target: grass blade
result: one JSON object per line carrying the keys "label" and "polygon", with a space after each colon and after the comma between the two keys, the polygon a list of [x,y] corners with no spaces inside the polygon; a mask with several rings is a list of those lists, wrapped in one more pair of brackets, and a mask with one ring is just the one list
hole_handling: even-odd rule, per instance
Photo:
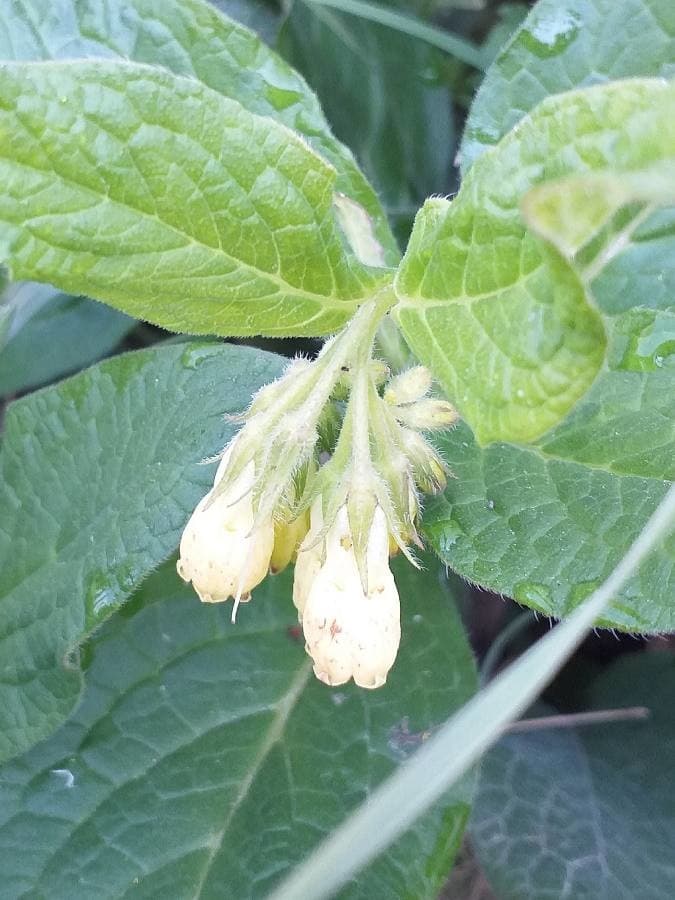
{"label": "grass blade", "polygon": [[387,27],[423,41],[437,48],[463,62],[481,71],[486,68],[485,56],[480,47],[470,41],[420,21],[410,16],[365,0],[304,0],[309,5],[325,6]]}
{"label": "grass blade", "polygon": [[405,764],[363,804],[272,894],[270,900],[315,900],[330,896],[397,838],[473,765],[540,693],[574,651],[595,622],[653,549],[669,532],[675,520],[675,490],[673,486],[612,574],[587,601],[496,678],[452,718]]}

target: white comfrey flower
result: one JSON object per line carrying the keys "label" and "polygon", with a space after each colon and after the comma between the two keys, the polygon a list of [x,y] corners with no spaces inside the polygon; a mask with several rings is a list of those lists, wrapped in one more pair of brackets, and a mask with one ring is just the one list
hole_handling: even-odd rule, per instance
{"label": "white comfrey flower", "polygon": [[294,573],[293,590],[293,601],[298,611],[298,617],[301,622],[309,591],[322,566],[324,550],[324,540],[319,538],[323,526],[322,497],[318,497],[313,503],[310,514],[310,528],[298,550]]}
{"label": "white comfrey flower", "polygon": [[[220,602],[234,596],[237,600],[245,600],[252,589],[261,582],[267,573],[274,543],[274,527],[271,518],[253,530],[254,520],[252,489],[255,478],[255,468],[252,460],[229,487],[212,500],[214,488],[200,501],[186,526],[181,539],[177,571],[184,580],[191,583],[203,602]],[[222,458],[215,477],[214,486],[220,482],[232,453],[228,449]]]}
{"label": "white comfrey flower", "polygon": [[400,640],[400,607],[397,589],[389,567],[389,544],[387,523],[382,510],[378,505],[371,526],[367,551],[368,589],[364,592],[352,543],[346,506],[341,508],[326,537],[325,562],[311,584],[304,607],[302,620],[307,652],[313,657],[315,675],[329,685],[340,685],[353,678],[357,685],[366,688],[376,688],[384,684],[388,673],[395,660]]}

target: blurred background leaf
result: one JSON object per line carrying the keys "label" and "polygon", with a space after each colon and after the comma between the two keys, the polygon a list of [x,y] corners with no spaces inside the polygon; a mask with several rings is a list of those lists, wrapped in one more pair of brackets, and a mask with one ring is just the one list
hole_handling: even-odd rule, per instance
{"label": "blurred background leaf", "polygon": [[603,670],[589,688],[581,691],[580,701],[592,709],[611,711],[633,706],[646,706],[650,716],[644,720],[589,725],[576,730],[556,729],[507,736],[484,758],[471,825],[472,846],[500,900],[540,900],[544,897],[567,897],[581,900],[668,900],[675,895],[675,799],[672,789],[672,762],[675,752],[675,717],[672,700],[675,689],[675,661],[672,652],[641,652],[628,655]]}
{"label": "blurred background leaf", "polygon": [[455,151],[455,127],[451,96],[441,77],[442,53],[419,39],[352,14],[305,0],[296,0],[280,31],[279,46],[284,56],[302,72],[317,93],[336,135],[351,148],[364,171],[380,193],[399,240],[404,243],[417,208],[429,193],[447,193],[455,184],[452,162]]}
{"label": "blurred background leaf", "polygon": [[58,379],[90,364],[112,352],[137,324],[135,320],[106,306],[87,299],[64,294],[47,285],[20,282],[10,286],[5,293],[4,302],[16,309],[6,339],[5,346],[0,349],[0,396],[18,393]]}

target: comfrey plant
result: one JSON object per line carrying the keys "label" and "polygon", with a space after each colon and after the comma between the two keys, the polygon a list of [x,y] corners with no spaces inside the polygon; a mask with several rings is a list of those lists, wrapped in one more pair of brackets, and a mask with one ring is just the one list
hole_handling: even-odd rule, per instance
{"label": "comfrey plant", "polygon": [[[475,762],[532,703],[592,626],[651,635],[675,632],[675,544],[668,534],[675,505],[675,83],[673,0],[538,0],[489,67],[498,38],[479,46],[422,18],[442,4],[315,0],[280,4],[216,0],[0,0],[0,392],[6,399],[0,456],[0,893],[4,897],[266,897],[307,900],[344,890],[343,898],[437,897],[473,808],[472,845],[502,897],[605,896],[609,884],[639,897],[643,884],[674,897],[675,814],[669,791],[675,677],[669,653],[638,653],[590,683],[586,666],[572,706],[651,708],[651,720],[601,731],[509,735],[476,775]],[[492,646],[480,679],[458,605],[481,615],[482,588],[514,600],[556,624],[504,673],[489,677],[511,628]],[[458,144],[453,122],[477,75],[482,78]],[[490,3],[472,34],[500,10],[517,18],[519,5]],[[221,9],[255,22],[283,56]],[[303,71],[354,154],[334,134],[315,93],[288,60]],[[439,48],[457,59],[440,66]]]}
{"label": "comfrey plant", "polygon": [[[390,553],[401,551],[414,563],[409,547],[422,544],[417,529],[420,507],[419,491],[438,494],[446,485],[444,462],[422,433],[449,427],[456,419],[456,411],[447,401],[430,398],[431,374],[422,366],[414,366],[386,381],[382,395],[378,386],[387,378],[386,366],[372,356],[376,329],[396,298],[388,291],[361,306],[347,328],[327,342],[315,362],[295,359],[280,379],[260,389],[244,417],[244,426],[224,451],[212,490],[200,501],[182,536],[177,572],[193,585],[203,602],[219,602],[233,596],[236,608],[269,571],[279,572],[292,561],[296,562],[293,595],[317,677],[333,686],[353,678],[360,687],[381,687],[395,658],[400,638],[399,596],[388,563]],[[319,451],[327,426],[338,435],[328,460],[322,466]]]}

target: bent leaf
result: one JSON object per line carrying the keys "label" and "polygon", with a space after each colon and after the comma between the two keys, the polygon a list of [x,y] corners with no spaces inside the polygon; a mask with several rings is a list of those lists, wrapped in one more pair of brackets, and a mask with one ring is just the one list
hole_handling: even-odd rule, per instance
{"label": "bent leaf", "polygon": [[[523,198],[522,207],[523,215],[529,227],[551,243],[575,268],[584,282],[590,284],[613,259],[625,250],[639,228],[658,207],[675,204],[675,158],[648,168],[622,173],[602,172],[573,176],[545,183],[534,188]],[[583,258],[577,258],[584,248]]]}
{"label": "bent leaf", "polygon": [[[395,264],[400,256],[377,196],[355,163],[351,151],[333,137],[317,99],[303,78],[247,28],[223,15],[205,0],[118,0],[113,4],[101,4],[100,0],[18,0],[4,10],[0,31],[0,60],[39,60],[101,57],[122,59],[162,66],[178,74],[197,79],[222,94],[240,102],[248,111],[272,118],[302,134],[337,170],[337,188],[363,206],[373,220],[379,241],[387,250],[388,264]],[[220,2],[236,19],[243,11],[250,17],[251,9],[242,9],[241,3]]]}
{"label": "bent leaf", "polygon": [[236,335],[317,335],[336,330],[350,318],[360,301],[374,292],[389,275],[362,266],[347,248],[331,209],[336,171],[295,134],[270,119],[255,115],[196,81],[140,65],[99,62],[4,64],[0,68],[0,179],[5,187],[0,202],[0,247],[13,277],[45,281],[71,293],[84,293],[171,330]]}
{"label": "bent leaf", "polygon": [[[30,893],[71,900],[74,888],[108,897],[132,893],[139,897],[262,897],[352,809],[424,741],[428,733],[471,696],[476,686],[473,659],[451,599],[441,590],[435,573],[420,575],[400,560],[395,569],[402,597],[403,638],[398,660],[385,687],[371,693],[350,685],[330,690],[314,678],[300,639],[287,574],[266,580],[232,625],[229,605],[201,605],[192,591],[179,582],[172,563],[151,577],[123,616],[113,617],[88,645],[87,686],[80,706],[61,730],[20,759],[0,770],[0,867],[3,889],[13,896]],[[466,779],[343,893],[343,898],[404,897],[435,899],[460,840],[468,814],[473,779]]]}
{"label": "bent leaf", "polygon": [[191,342],[118,356],[58,385],[33,394],[11,405],[7,413],[0,462],[0,758],[5,759],[22,751],[51,732],[69,714],[81,691],[81,676],[75,650],[85,636],[123,602],[152,569],[173,552],[189,514],[207,488],[214,468],[199,465],[202,459],[218,452],[234,432],[223,420],[223,413],[238,413],[248,404],[251,392],[280,373],[279,357],[245,348]]}
{"label": "bent leaf", "polygon": [[419,358],[429,365],[482,444],[500,440],[531,443],[562,421],[591,387],[611,352],[607,342],[614,325],[598,310],[586,284],[566,261],[526,228],[520,212],[521,199],[536,185],[597,170],[619,177],[675,161],[675,88],[660,80],[634,80],[573,92],[546,100],[491,152],[475,163],[455,201],[429,200],[418,216],[410,243],[396,278],[396,289],[401,301],[395,311],[404,334]]}

